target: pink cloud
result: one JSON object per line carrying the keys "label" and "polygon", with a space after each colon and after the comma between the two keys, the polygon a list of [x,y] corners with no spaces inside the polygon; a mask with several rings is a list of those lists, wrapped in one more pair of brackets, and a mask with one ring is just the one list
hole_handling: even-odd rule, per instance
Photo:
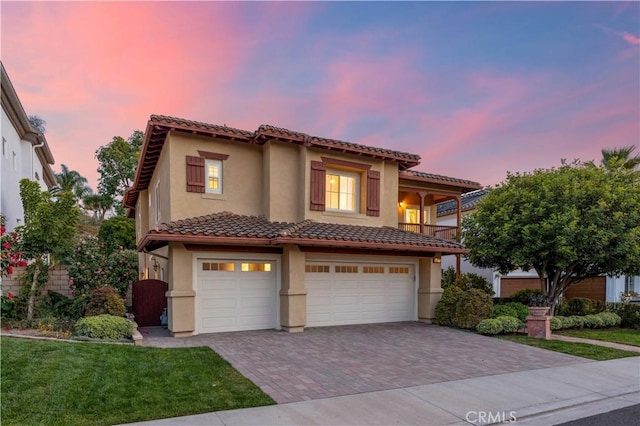
{"label": "pink cloud", "polygon": [[595,26],[603,31],[608,34],[617,36],[623,39],[624,41],[633,46],[640,45],[640,38],[628,32],[624,31],[619,31],[615,30],[603,25],[599,24],[595,24]]}
{"label": "pink cloud", "polygon": [[640,37],[638,37],[634,35],[627,32],[624,32],[620,35],[622,35],[623,39],[632,45],[640,45]]}

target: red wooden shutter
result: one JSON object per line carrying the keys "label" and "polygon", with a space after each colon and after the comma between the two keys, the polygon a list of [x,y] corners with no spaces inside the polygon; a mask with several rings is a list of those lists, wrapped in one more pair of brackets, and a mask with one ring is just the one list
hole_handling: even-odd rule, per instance
{"label": "red wooden shutter", "polygon": [[187,189],[187,192],[205,193],[205,159],[200,157],[190,156],[186,156]]}
{"label": "red wooden shutter", "polygon": [[310,210],[319,211],[324,211],[325,209],[326,174],[326,167],[322,162],[316,161],[311,161],[310,190]]}
{"label": "red wooden shutter", "polygon": [[380,216],[380,171],[368,170],[367,175],[367,209],[366,214],[369,216]]}

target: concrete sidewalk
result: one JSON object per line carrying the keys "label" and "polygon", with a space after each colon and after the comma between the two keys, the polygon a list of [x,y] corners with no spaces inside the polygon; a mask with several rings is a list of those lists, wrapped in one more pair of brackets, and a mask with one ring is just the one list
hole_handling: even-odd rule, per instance
{"label": "concrete sidewalk", "polygon": [[141,425],[375,425],[401,424],[410,425],[461,425],[468,424],[511,423],[527,425],[553,425],[640,403],[640,356],[607,361],[596,361],[565,366],[532,370],[403,388],[263,407],[224,411],[139,423]]}

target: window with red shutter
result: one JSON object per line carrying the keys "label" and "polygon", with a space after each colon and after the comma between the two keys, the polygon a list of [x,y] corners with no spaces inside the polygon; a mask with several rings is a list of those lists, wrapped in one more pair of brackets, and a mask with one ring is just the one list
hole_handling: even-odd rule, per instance
{"label": "window with red shutter", "polygon": [[369,216],[380,216],[380,172],[373,170],[367,170],[367,207],[366,214]]}
{"label": "window with red shutter", "polygon": [[310,192],[310,210],[319,211],[323,211],[325,210],[326,168],[322,162],[318,161],[311,161]]}
{"label": "window with red shutter", "polygon": [[186,156],[187,192],[205,193],[205,159],[200,157],[190,156]]}

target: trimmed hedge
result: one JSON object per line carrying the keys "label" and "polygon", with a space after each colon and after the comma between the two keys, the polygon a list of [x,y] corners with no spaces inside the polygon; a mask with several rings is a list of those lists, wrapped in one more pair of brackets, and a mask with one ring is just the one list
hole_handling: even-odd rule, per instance
{"label": "trimmed hedge", "polygon": [[636,304],[620,302],[612,302],[607,304],[607,309],[608,311],[618,315],[621,319],[620,327],[640,329],[640,304]]}
{"label": "trimmed hedge", "polygon": [[77,336],[101,339],[108,339],[115,340],[131,338],[133,331],[133,323],[126,318],[109,315],[100,315],[96,316],[85,317],[79,320],[75,325],[73,334]]}
{"label": "trimmed hedge", "polygon": [[566,316],[555,316],[551,318],[551,330],[557,330],[573,328],[600,328],[618,326],[621,322],[621,318],[613,312],[602,312],[601,313],[593,315],[564,317]]}
{"label": "trimmed hedge", "polygon": [[453,320],[453,325],[460,328],[469,329],[475,329],[482,320],[491,317],[493,309],[493,301],[489,294],[479,289],[472,288],[464,292],[457,301],[455,308],[455,314]]}
{"label": "trimmed hedge", "polygon": [[482,320],[477,326],[476,329],[478,333],[485,335],[496,335],[501,333],[504,331],[502,323],[500,320],[492,318]]}
{"label": "trimmed hedge", "polygon": [[493,317],[496,318],[502,316],[509,316],[518,318],[520,321],[524,322],[526,321],[526,317],[530,315],[529,310],[527,306],[521,303],[517,302],[509,302],[507,303],[494,305],[493,312]]}
{"label": "trimmed hedge", "polygon": [[517,317],[504,315],[495,318],[501,322],[504,333],[513,333],[517,332],[521,327],[522,329],[523,324]]}
{"label": "trimmed hedge", "polygon": [[444,291],[439,302],[437,303],[435,311],[435,323],[442,326],[452,326],[454,321],[455,309],[457,303],[464,291],[455,286],[449,286]]}

